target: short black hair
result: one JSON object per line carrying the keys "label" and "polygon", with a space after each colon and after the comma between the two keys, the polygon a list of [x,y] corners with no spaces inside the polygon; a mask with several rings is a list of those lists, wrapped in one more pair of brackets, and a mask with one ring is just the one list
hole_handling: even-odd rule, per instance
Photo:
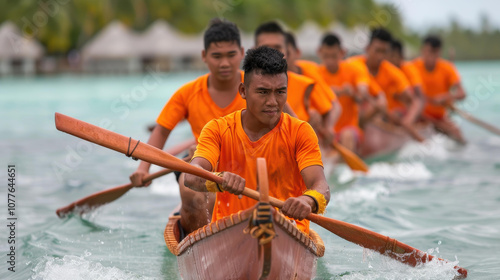
{"label": "short black hair", "polygon": [[287,45],[291,45],[296,51],[298,49],[295,38],[294,34],[291,32],[287,32],[285,33],[286,43]]}
{"label": "short black hair", "polygon": [[233,22],[227,21],[222,20],[218,18],[214,18],[210,23],[208,28],[204,34],[204,47],[207,51],[211,43],[226,42],[236,42],[239,47],[241,47],[241,42],[240,33],[238,27]]}
{"label": "short black hair", "polygon": [[275,33],[282,34],[286,39],[286,34],[282,27],[276,22],[275,21],[272,21],[264,23],[257,27],[256,32],[255,30],[254,37],[255,43],[257,46],[257,38],[260,34],[265,33]]}
{"label": "short black hair", "polygon": [[338,45],[340,47],[341,47],[341,43],[339,37],[332,33],[326,33],[323,37],[321,41],[321,45],[325,45],[331,47]]}
{"label": "short black hair", "polygon": [[391,43],[391,49],[392,51],[396,51],[400,56],[403,56],[403,48],[402,44],[399,40],[393,39]]}
{"label": "short black hair", "polygon": [[376,28],[371,31],[370,41],[368,42],[372,43],[375,39],[380,40],[384,42],[390,43],[392,41],[392,37],[391,33],[387,30],[381,27],[377,28]]}
{"label": "short black hair", "polygon": [[249,85],[248,84],[250,81],[250,73],[256,73],[264,75],[275,75],[283,73],[287,74],[287,62],[285,58],[284,59],[284,54],[279,51],[268,47],[263,46],[247,50],[246,56],[243,63],[244,77],[245,84]]}
{"label": "short black hair", "polygon": [[433,48],[437,48],[437,49],[441,48],[442,44],[441,38],[435,35],[430,35],[426,37],[425,37],[422,43],[424,45],[428,44]]}

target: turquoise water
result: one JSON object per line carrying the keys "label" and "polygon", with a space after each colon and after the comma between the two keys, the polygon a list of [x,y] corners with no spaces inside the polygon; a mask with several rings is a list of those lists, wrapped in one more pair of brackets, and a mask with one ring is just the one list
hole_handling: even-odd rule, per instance
{"label": "turquoise water", "polygon": [[[201,73],[179,73],[137,76],[96,77],[61,76],[21,78],[4,78],[0,80],[0,145],[2,170],[0,178],[4,185],[0,189],[0,224],[1,279],[177,279],[176,260],[166,247],[163,238],[163,231],[169,213],[179,202],[177,187],[172,176],[161,177],[149,188],[133,189],[122,198],[83,217],[73,216],[60,220],[55,214],[56,209],[97,191],[127,183],[129,174],[134,171],[138,163],[118,153],[93,145],[56,130],[54,124],[54,112],[60,112],[91,123],[105,126],[121,134],[148,141],[146,126],[152,123],[168,98],[177,88]],[[497,279],[500,272],[500,138],[456,117],[470,144],[463,149],[442,137],[436,135],[423,144],[410,143],[385,162],[370,162],[371,173],[366,176],[351,173],[345,166],[339,166],[330,177],[333,194],[327,216],[365,227],[452,262],[448,264],[433,263],[415,268],[408,267],[352,244],[316,226],[326,245],[326,254],[318,263],[318,279],[452,279],[455,274],[453,266],[457,264],[469,270],[469,279]],[[457,65],[469,96],[463,107],[476,116],[500,127],[500,62],[478,63],[461,63]],[[7,220],[7,167],[10,163],[16,165],[16,255],[15,272],[8,271],[7,254],[9,250]],[[190,137],[190,128],[182,123],[166,145],[172,146]]]}

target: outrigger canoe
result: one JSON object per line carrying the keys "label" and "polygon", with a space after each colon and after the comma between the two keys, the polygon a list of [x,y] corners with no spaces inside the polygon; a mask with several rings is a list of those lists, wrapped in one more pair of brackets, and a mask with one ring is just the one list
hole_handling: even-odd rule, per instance
{"label": "outrigger canoe", "polygon": [[253,213],[257,206],[253,209],[248,209],[211,223],[186,236],[182,241],[180,240],[179,215],[170,216],[164,232],[165,241],[170,251],[177,256],[178,268],[182,279],[260,279],[264,277],[271,279],[311,279],[315,277],[317,259],[323,256],[325,248],[322,240],[317,233],[311,230],[309,236],[301,231],[279,212],[271,208],[273,225],[275,236],[268,244],[260,245],[259,239],[251,235],[253,224]]}
{"label": "outrigger canoe", "polygon": [[[409,134],[400,127],[395,125],[393,125],[378,119],[365,126],[364,131],[364,139],[359,149],[361,157],[365,159],[370,158],[376,158],[395,153],[407,143],[412,140]],[[422,137],[427,138],[431,136],[434,131],[430,125],[422,123],[418,123],[415,128]]]}
{"label": "outrigger canoe", "polygon": [[263,164],[258,163],[258,172],[259,188],[261,192],[260,201],[253,207],[239,212],[210,223],[191,233],[181,240],[180,216],[176,214],[170,216],[164,232],[164,236],[167,247],[177,258],[179,272],[182,279],[310,279],[315,278],[317,258],[324,256],[325,246],[319,235],[312,230],[307,234],[298,229],[293,223],[269,204],[267,176],[267,170],[263,176],[259,165],[265,165],[265,159]]}

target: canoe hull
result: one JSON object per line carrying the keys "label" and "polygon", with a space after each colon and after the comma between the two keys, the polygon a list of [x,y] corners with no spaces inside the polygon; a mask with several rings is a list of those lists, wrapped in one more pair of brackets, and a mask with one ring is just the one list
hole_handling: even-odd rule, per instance
{"label": "canoe hull", "polygon": [[183,279],[259,279],[263,272],[264,263],[270,261],[270,270],[266,279],[311,279],[315,277],[317,259],[324,254],[324,246],[320,238],[314,233],[309,236],[300,231],[279,213],[273,211],[274,227],[276,235],[267,249],[271,251],[270,258],[265,260],[265,247],[258,244],[258,240],[243,231],[250,225],[248,221],[252,214],[252,210],[247,210],[210,224],[189,235],[181,242],[172,242],[172,237],[175,237],[178,216],[170,217],[165,232],[165,239],[170,250],[176,255],[180,274]]}
{"label": "canoe hull", "polygon": [[[362,158],[367,159],[385,156],[396,152],[404,146],[408,141],[413,141],[406,131],[405,131],[400,127],[385,123],[380,120],[369,124],[364,129],[364,140],[360,147],[360,154]],[[432,133],[432,129],[430,126],[422,124],[423,125],[417,125],[416,129],[422,137],[426,138],[430,137]]]}

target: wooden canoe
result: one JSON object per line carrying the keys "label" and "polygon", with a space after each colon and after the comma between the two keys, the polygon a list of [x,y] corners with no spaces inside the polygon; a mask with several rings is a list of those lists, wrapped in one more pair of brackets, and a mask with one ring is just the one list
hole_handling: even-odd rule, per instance
{"label": "wooden canoe", "polygon": [[311,279],[315,276],[317,259],[323,256],[325,248],[323,242],[317,233],[311,230],[309,236],[295,226],[282,214],[271,208],[274,230],[276,234],[266,249],[266,245],[259,245],[259,241],[247,233],[255,208],[245,210],[211,223],[186,236],[182,241],[180,240],[179,215],[170,216],[164,232],[164,237],[168,248],[177,258],[179,271],[182,279],[260,279],[264,271],[269,275],[261,279]]}
{"label": "wooden canoe", "polygon": [[[413,139],[402,128],[385,122],[380,119],[378,119],[366,125],[364,129],[364,139],[360,147],[359,151],[362,158],[367,159],[377,158],[392,154],[396,152]],[[432,127],[424,123],[415,125],[420,135],[426,138],[430,137],[433,132]]]}

